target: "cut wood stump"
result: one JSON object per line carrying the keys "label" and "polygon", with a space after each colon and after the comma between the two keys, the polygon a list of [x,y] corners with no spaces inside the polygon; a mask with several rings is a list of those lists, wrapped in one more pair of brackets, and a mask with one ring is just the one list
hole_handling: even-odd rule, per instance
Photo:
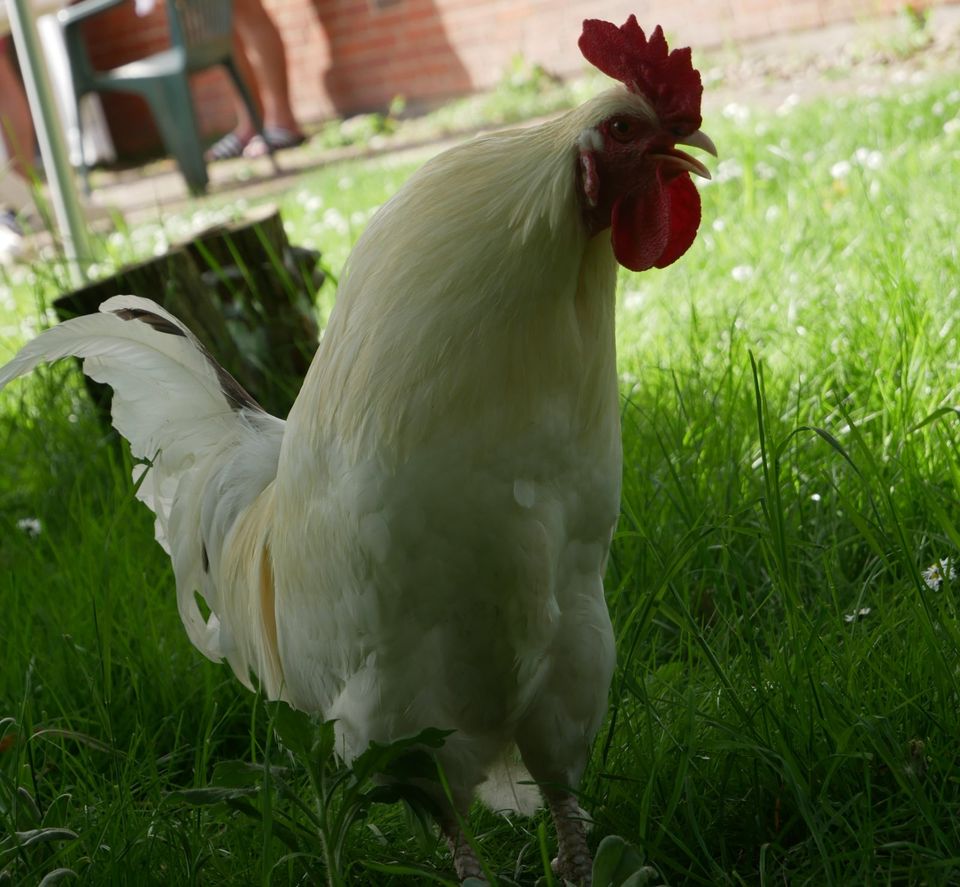
{"label": "cut wood stump", "polygon": [[[103,301],[117,294],[131,294],[152,299],[183,321],[226,369],[269,412],[285,418],[302,382],[318,344],[319,332],[314,311],[314,298],[325,277],[318,267],[320,252],[289,245],[278,209],[271,206],[231,224],[213,226],[151,260],[122,268],[114,275],[61,296],[53,304],[59,320],[96,312]],[[109,388],[87,380],[96,402],[109,404]]]}

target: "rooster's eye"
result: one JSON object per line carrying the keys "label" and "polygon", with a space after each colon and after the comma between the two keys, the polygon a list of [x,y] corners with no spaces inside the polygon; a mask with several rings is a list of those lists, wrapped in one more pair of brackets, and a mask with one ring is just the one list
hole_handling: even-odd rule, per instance
{"label": "rooster's eye", "polygon": [[609,124],[609,130],[614,139],[624,143],[636,139],[640,132],[641,127],[635,118],[621,117],[612,118]]}

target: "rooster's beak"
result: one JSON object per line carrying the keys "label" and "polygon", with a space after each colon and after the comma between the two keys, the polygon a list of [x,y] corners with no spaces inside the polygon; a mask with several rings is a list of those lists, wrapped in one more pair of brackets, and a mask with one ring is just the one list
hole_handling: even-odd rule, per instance
{"label": "rooster's beak", "polygon": [[701,130],[697,130],[689,136],[678,140],[677,144],[681,144],[703,150],[715,157],[718,157],[718,151],[712,139],[705,133]]}
{"label": "rooster's beak", "polygon": [[[666,153],[659,153],[650,156],[662,164],[681,171],[689,172],[707,179],[711,179],[711,174],[708,168],[700,161],[684,152],[674,149]],[[711,138],[700,129],[690,135],[677,140],[675,144],[698,148],[716,157],[718,153],[715,145]]]}

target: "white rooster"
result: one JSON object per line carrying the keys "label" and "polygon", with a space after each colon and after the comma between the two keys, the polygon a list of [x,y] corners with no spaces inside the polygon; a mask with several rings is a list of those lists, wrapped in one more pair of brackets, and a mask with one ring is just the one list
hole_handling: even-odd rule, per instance
{"label": "white rooster", "polygon": [[[0,372],[0,387],[44,361],[81,355],[87,375],[114,387],[113,421],[139,459],[151,460],[137,494],[156,514],[156,536],[173,561],[180,614],[192,644],[213,660],[225,659],[248,686],[252,672],[267,695],[337,722],[339,745],[348,760],[368,746],[435,727],[454,730],[439,753],[460,816],[485,783],[512,786],[531,777],[540,784],[558,830],[556,870],[570,882],[589,883],[592,865],[574,793],[605,710],[615,651],[601,580],[619,507],[621,452],[614,336],[616,262],[638,271],[670,264],[691,245],[700,220],[699,198],[688,174],[710,175],[701,163],[674,147],[682,143],[717,153],[700,126],[701,81],[686,49],[670,52],[658,27],[648,41],[633,16],[622,26],[586,20],[579,46],[588,60],[623,84],[544,125],[477,138],[429,161],[375,216],[350,256],[330,323],[286,423],[263,412],[178,320],[149,300],[117,295],[93,315],[70,320],[38,336]],[[445,798],[441,820],[460,879],[482,874]],[[194,593],[202,594],[211,616],[202,617]],[[508,763],[518,750],[526,771]]]}

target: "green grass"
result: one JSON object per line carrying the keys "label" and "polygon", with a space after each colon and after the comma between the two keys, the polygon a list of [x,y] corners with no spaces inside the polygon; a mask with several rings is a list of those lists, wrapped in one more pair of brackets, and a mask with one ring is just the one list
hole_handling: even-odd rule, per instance
{"label": "green grass", "polygon": [[[960,290],[955,171],[960,157],[960,91],[936,82],[874,99],[837,99],[789,111],[708,111],[705,125],[724,156],[716,181],[705,188],[703,232],[686,258],[666,271],[622,276],[619,329],[625,455],[623,511],[606,582],[620,651],[609,711],[583,789],[596,821],[594,840],[616,833],[637,844],[667,884],[960,884],[960,634],[957,581],[929,588],[920,572],[940,559],[960,558],[957,296]],[[309,783],[307,757],[279,749],[269,722],[287,715],[265,705],[190,647],[178,622],[168,561],[152,539],[152,519],[130,496],[129,463],[93,417],[72,367],[40,373],[0,399],[0,870],[16,885],[68,866],[87,884],[302,884],[327,878],[313,807],[317,792],[331,792],[332,829],[365,786],[332,788],[334,763]],[[361,164],[331,168],[302,181],[283,203],[293,242],[319,246],[336,272],[372,209],[398,187],[411,168]],[[375,807],[350,833],[333,875],[350,883],[426,883],[426,877],[372,872],[371,866],[417,867],[449,879],[446,853],[399,805]],[[538,819],[510,821],[476,810],[474,828],[486,861],[503,879],[530,885],[543,871]],[[9,350],[22,337],[10,305],[26,317],[52,293],[49,268],[4,290],[0,333]],[[105,264],[153,249],[162,232],[138,231],[111,240]],[[230,787],[219,805],[200,792],[212,782]],[[17,526],[23,518],[38,518],[43,530],[33,538]],[[19,838],[12,834],[42,827],[70,829]]]}

